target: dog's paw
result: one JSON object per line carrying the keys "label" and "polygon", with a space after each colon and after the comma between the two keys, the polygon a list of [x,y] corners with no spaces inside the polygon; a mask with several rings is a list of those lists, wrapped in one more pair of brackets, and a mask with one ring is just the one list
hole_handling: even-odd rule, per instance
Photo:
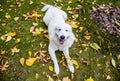
{"label": "dog's paw", "polygon": [[74,73],[74,69],[73,65],[68,65],[68,67],[71,73]]}
{"label": "dog's paw", "polygon": [[56,65],[54,67],[54,72],[57,74],[59,74],[60,70],[59,71],[59,67],[60,66]]}

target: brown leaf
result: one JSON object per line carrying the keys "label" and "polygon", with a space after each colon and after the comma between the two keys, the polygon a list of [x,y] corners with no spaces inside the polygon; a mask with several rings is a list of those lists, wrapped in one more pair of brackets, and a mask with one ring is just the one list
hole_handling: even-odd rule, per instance
{"label": "brown leaf", "polygon": [[9,66],[8,61],[5,62],[5,64],[2,60],[2,64],[0,66],[1,71],[6,70],[6,68],[10,67]]}
{"label": "brown leaf", "polygon": [[32,26],[30,29],[31,34],[35,29],[35,26]]}

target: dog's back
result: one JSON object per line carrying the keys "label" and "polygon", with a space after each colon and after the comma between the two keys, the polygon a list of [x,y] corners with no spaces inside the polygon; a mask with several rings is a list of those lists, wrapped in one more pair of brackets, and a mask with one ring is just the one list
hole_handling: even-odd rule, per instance
{"label": "dog's back", "polygon": [[67,18],[67,14],[62,10],[51,5],[46,5],[40,10],[45,12],[46,11],[45,15],[43,19],[43,20],[47,26],[48,24],[49,26],[50,21],[54,18],[58,16],[60,14],[63,19],[66,20]]}

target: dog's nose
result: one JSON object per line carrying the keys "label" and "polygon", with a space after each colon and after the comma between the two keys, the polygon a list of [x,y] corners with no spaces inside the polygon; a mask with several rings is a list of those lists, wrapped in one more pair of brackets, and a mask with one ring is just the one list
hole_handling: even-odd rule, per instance
{"label": "dog's nose", "polygon": [[59,37],[62,39],[65,39],[65,36],[63,35]]}

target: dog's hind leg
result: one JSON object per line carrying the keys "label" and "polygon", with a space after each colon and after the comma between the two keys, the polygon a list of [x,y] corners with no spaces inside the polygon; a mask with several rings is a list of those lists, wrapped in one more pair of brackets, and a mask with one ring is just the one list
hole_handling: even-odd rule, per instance
{"label": "dog's hind leg", "polygon": [[49,45],[49,53],[51,57],[52,61],[53,59],[54,67],[54,72],[57,74],[59,74],[59,68],[57,59],[55,54],[55,50],[50,46],[52,45]]}
{"label": "dog's hind leg", "polygon": [[74,69],[73,65],[71,61],[71,59],[69,55],[69,50],[67,49],[68,50],[64,50],[63,52],[67,62],[68,67],[70,71],[70,72],[74,73]]}

